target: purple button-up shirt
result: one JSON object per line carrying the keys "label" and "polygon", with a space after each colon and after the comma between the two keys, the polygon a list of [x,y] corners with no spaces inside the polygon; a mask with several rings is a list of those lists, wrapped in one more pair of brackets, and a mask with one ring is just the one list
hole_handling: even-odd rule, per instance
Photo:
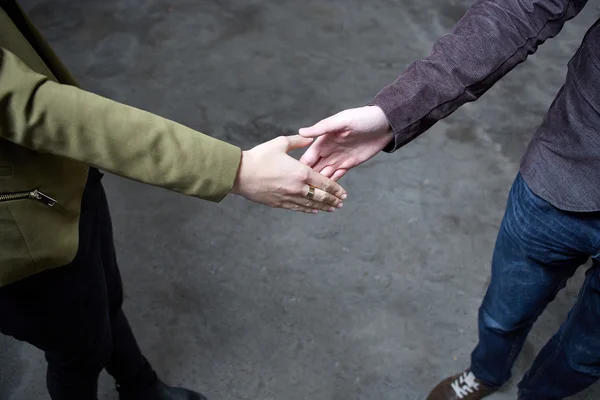
{"label": "purple button-up shirt", "polygon": [[[412,140],[465,103],[477,99],[502,77],[537,50],[539,45],[558,34],[565,22],[577,15],[588,0],[481,0],[476,2],[450,33],[436,42],[429,56],[410,65],[393,83],[382,90],[371,103],[384,111],[396,137],[385,150],[391,152]],[[551,106],[542,124],[534,136],[521,163],[521,173],[531,189],[538,195],[560,209],[572,211],[600,211],[600,19],[588,31],[579,49],[569,63],[566,81]]]}

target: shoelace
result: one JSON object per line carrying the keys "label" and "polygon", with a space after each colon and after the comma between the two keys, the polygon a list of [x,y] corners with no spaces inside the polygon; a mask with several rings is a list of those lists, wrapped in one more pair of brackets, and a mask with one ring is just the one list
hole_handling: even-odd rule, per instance
{"label": "shoelace", "polygon": [[456,379],[451,383],[451,387],[459,398],[462,399],[469,394],[473,393],[479,389],[479,384],[476,379],[474,375],[471,371],[467,371],[462,374]]}

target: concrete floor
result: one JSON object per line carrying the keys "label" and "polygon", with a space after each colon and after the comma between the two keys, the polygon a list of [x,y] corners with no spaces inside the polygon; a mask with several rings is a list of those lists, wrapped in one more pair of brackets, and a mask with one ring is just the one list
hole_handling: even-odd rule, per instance
{"label": "concrete floor", "polygon": [[[543,46],[539,53],[514,71],[475,105],[469,105],[396,154],[381,156],[350,173],[342,182],[351,196],[341,212],[314,217],[264,208],[235,197],[215,205],[112,177],[105,179],[115,221],[116,240],[128,295],[125,307],[144,351],[166,381],[199,389],[212,399],[333,399],[422,399],[438,380],[467,366],[476,338],[476,313],[488,279],[490,256],[509,188],[523,150],[562,82],[566,64],[586,30],[600,14],[597,3],[590,3],[584,14],[566,26],[560,37]],[[472,1],[468,0],[304,0],[109,0],[22,0],[24,6],[85,88],[122,102],[150,110],[246,148],[318,120],[341,109],[364,104],[411,61],[428,53],[434,39],[447,32]],[[43,355],[34,348],[0,336],[0,400],[46,400]],[[565,317],[575,299],[582,280],[581,270],[538,322],[517,365],[514,380],[491,400],[515,399],[515,385],[539,349]],[[116,399],[109,376],[102,375],[99,399]],[[600,398],[600,386],[575,397],[580,400]]]}

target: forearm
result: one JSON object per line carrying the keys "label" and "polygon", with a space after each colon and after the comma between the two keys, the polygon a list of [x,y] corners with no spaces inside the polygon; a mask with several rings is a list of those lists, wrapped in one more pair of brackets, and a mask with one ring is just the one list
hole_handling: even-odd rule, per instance
{"label": "forearm", "polygon": [[228,193],[234,182],[240,160],[240,149],[153,114],[109,100],[74,87],[59,84],[31,71],[13,54],[3,50],[0,66],[0,137],[36,151],[69,158],[89,164],[125,177],[205,199],[218,201]]}
{"label": "forearm", "polygon": [[577,15],[586,4],[588,0],[478,0],[449,33],[436,42],[429,56],[410,65],[393,83],[382,90],[370,104],[380,107],[386,115],[396,138],[386,150],[393,151],[412,140],[465,103],[476,100],[496,82],[537,50],[538,46],[559,33],[565,22]]}

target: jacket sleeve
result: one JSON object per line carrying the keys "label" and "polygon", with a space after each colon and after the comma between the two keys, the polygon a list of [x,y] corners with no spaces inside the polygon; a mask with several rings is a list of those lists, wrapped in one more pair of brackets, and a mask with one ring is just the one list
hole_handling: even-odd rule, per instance
{"label": "jacket sleeve", "polygon": [[69,85],[60,84],[32,71],[10,51],[0,48],[0,138],[39,152],[64,157],[91,165],[124,177],[212,201],[220,201],[232,189],[240,162],[241,150],[233,146],[156,115],[118,103]]}
{"label": "jacket sleeve", "polygon": [[383,89],[370,104],[380,107],[386,115],[394,133],[395,138],[385,150],[391,152],[406,144],[467,102],[476,100],[496,82],[537,50],[538,46],[559,33],[566,21],[574,17],[583,9],[588,0],[478,0],[447,36],[443,36],[435,43],[429,56],[413,63],[390,85]]}

